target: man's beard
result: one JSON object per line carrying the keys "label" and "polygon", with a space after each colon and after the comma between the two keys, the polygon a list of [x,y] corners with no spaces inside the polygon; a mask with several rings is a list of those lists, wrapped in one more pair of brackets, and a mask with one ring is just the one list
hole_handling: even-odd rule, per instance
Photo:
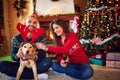
{"label": "man's beard", "polygon": [[27,39],[29,40],[32,39],[33,36],[30,31],[27,35]]}
{"label": "man's beard", "polygon": [[37,27],[33,26],[28,26],[29,30],[31,31],[35,29]]}

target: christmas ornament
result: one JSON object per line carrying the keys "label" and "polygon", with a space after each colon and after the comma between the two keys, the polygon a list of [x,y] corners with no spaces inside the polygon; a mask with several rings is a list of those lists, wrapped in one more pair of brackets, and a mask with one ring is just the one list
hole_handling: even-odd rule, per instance
{"label": "christmas ornament", "polygon": [[14,1],[13,6],[17,12],[17,17],[23,16],[24,12],[24,10],[26,7],[27,1],[25,0],[15,0],[15,3]]}
{"label": "christmas ornament", "polygon": [[81,25],[81,21],[82,19],[78,16],[74,16],[74,19],[71,27],[75,33],[78,33],[79,31],[78,26]]}

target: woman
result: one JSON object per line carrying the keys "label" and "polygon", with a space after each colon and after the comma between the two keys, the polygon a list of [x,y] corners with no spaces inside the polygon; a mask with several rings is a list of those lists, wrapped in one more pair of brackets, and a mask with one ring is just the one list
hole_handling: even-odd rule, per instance
{"label": "woman", "polygon": [[61,19],[57,19],[52,22],[51,21],[50,28],[53,34],[54,38],[54,43],[55,41],[56,46],[45,46],[44,44],[40,43],[36,43],[36,44],[39,49],[43,49],[43,50],[55,53],[56,55],[57,62],[54,62],[52,68],[55,71],[60,73],[64,73],[69,76],[75,78],[85,80],[89,78],[93,75],[93,70],[89,63],[89,60],[84,51],[79,41],[79,40],[78,36],[74,33],[69,31],[68,27],[67,26],[63,20]]}

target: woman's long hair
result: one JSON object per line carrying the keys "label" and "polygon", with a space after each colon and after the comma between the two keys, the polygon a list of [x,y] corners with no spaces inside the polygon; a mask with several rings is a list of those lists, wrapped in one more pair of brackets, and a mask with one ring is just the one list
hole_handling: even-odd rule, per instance
{"label": "woman's long hair", "polygon": [[69,30],[69,26],[65,23],[67,22],[62,19],[57,19],[53,20],[50,24],[50,29],[53,35],[53,40],[56,45],[59,46],[59,42],[60,36],[57,36],[55,32],[54,34],[53,24],[56,24],[62,27],[63,29],[63,33],[65,34],[71,32]]}

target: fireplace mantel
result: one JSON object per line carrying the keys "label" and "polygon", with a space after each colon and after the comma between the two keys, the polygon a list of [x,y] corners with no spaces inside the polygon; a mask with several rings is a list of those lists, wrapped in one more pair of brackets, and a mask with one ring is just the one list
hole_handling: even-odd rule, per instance
{"label": "fireplace mantel", "polygon": [[41,27],[48,27],[50,22],[54,20],[60,18],[58,19],[62,19],[69,22],[69,21],[74,19],[74,15],[68,15],[64,16],[49,16],[43,17],[39,17],[39,22]]}

